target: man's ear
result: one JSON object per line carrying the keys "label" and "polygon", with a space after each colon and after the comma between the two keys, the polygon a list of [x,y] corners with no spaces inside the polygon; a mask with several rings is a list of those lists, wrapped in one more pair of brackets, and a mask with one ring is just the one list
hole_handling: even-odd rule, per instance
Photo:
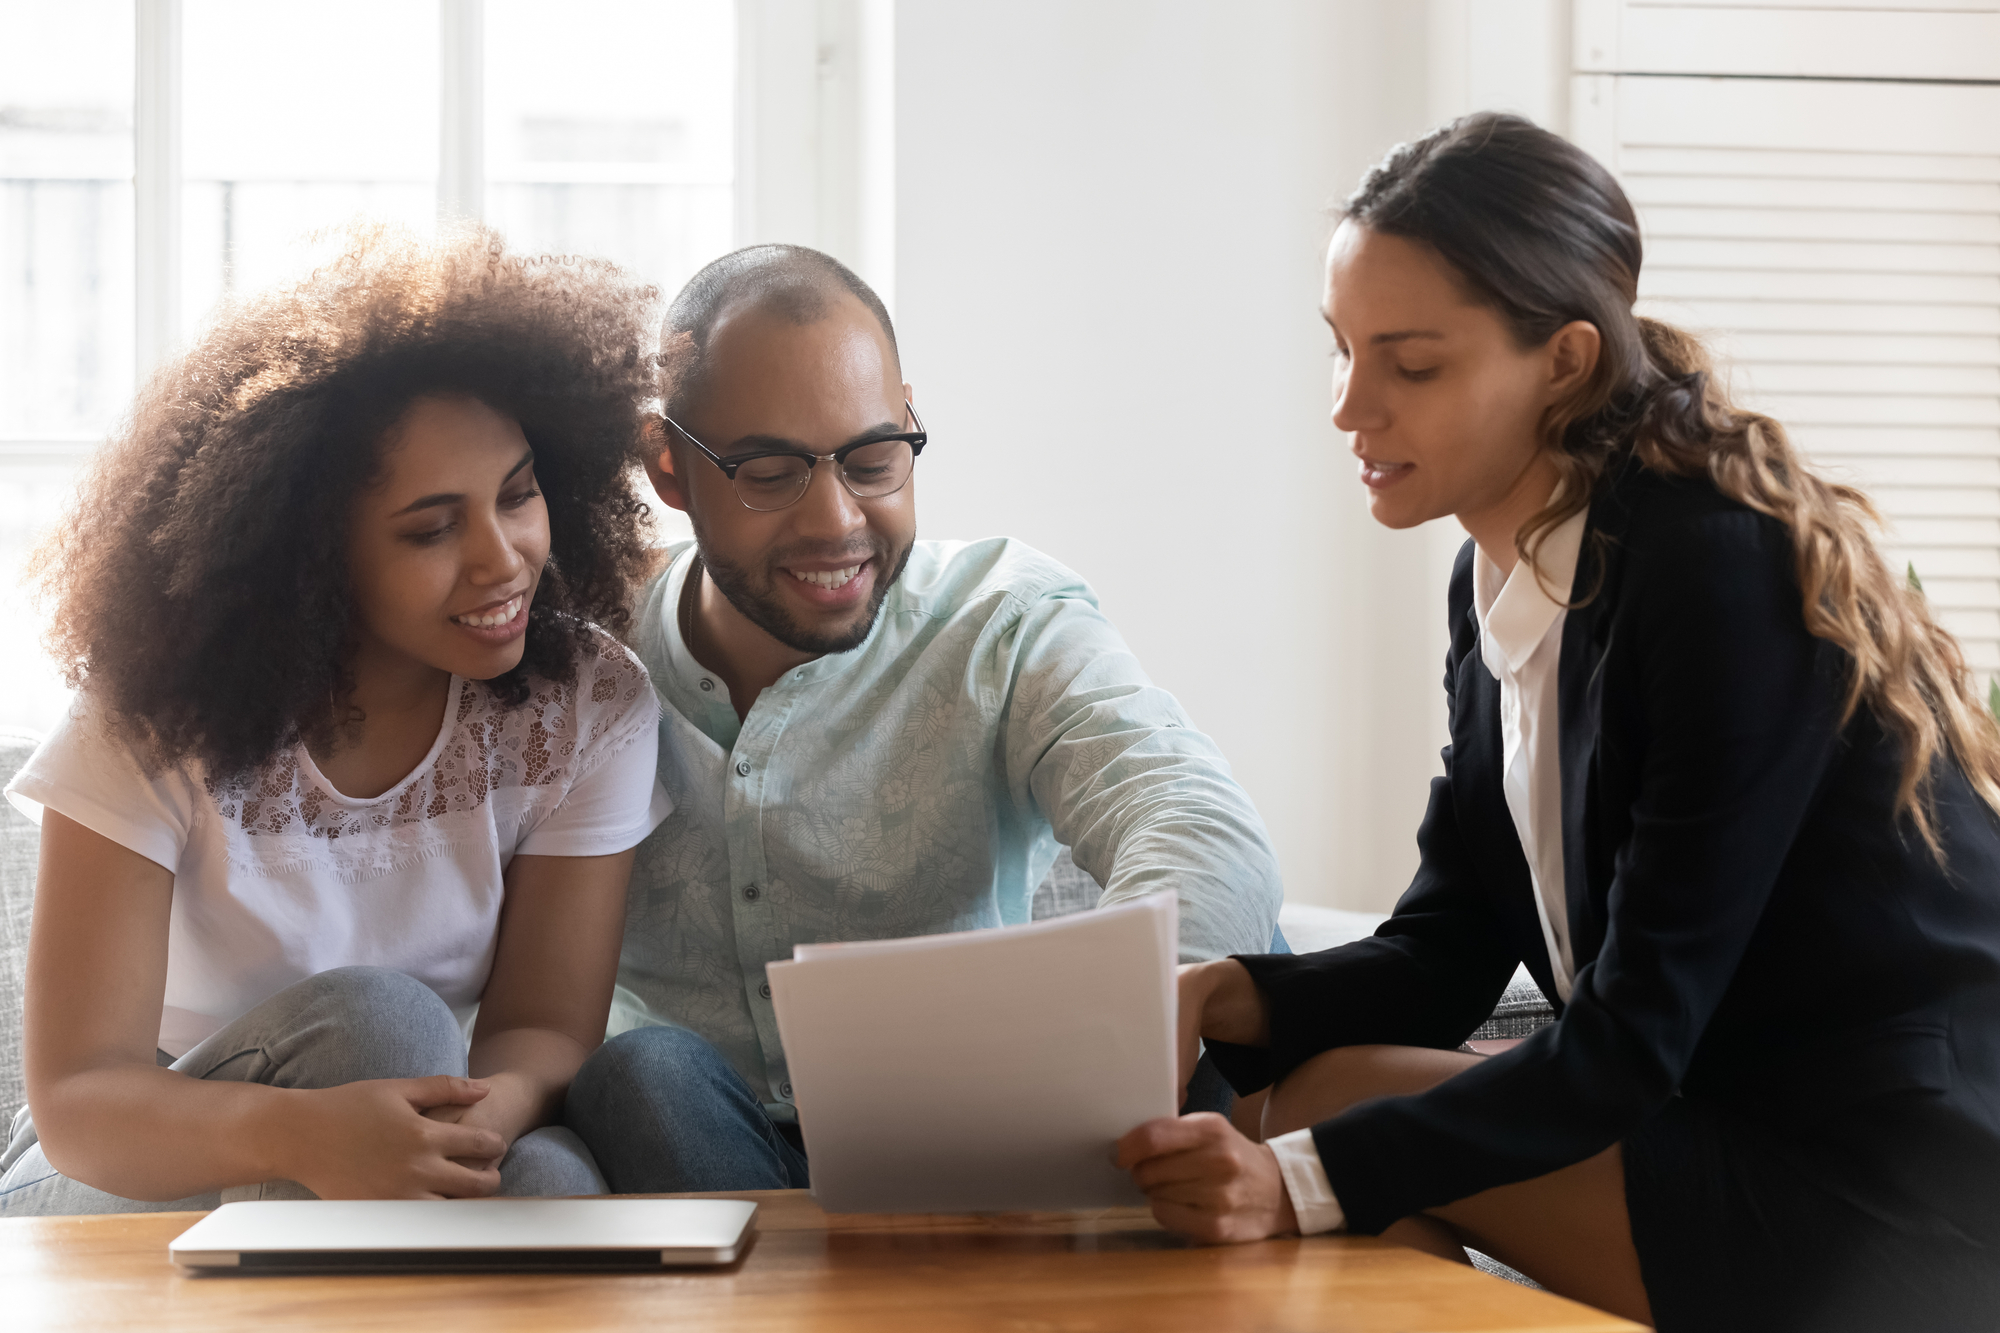
{"label": "man's ear", "polygon": [[902,385],[903,396],[908,403],[914,404],[914,390],[912,384],[906,381]]}
{"label": "man's ear", "polygon": [[656,494],[669,507],[686,512],[689,507],[685,486],[677,471],[675,459],[667,437],[668,428],[663,418],[657,415],[648,415],[642,428],[641,454],[648,477]]}
{"label": "man's ear", "polygon": [[1589,321],[1575,320],[1556,330],[1546,346],[1550,355],[1548,393],[1551,402],[1560,402],[1572,396],[1589,381],[1597,366],[1602,350],[1602,337],[1599,329]]}

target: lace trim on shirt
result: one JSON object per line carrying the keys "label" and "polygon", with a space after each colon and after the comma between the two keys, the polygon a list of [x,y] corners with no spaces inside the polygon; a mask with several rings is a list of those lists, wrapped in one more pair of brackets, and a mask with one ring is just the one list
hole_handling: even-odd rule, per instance
{"label": "lace trim on shirt", "polygon": [[[602,632],[595,637],[596,652],[580,662],[575,686],[532,678],[530,698],[509,709],[475,681],[461,682],[450,733],[427,769],[396,792],[366,803],[349,803],[301,767],[297,751],[288,752],[247,778],[229,783],[205,783],[219,816],[252,837],[305,837],[331,845],[342,838],[424,824],[480,809],[496,787],[543,788],[565,791],[619,746],[600,747],[597,743],[626,720],[648,679],[623,647]],[[590,707],[579,707],[579,691],[587,690]]]}

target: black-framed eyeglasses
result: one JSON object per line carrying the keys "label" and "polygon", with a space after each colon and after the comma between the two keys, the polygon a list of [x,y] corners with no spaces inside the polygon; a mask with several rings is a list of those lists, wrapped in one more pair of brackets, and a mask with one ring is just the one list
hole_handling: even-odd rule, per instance
{"label": "black-framed eyeglasses", "polygon": [[832,460],[842,483],[856,498],[881,498],[897,493],[907,485],[916,458],[927,444],[927,434],[912,404],[904,404],[915,431],[866,435],[822,456],[794,447],[747,450],[724,458],[668,416],[662,418],[729,478],[742,505],[754,511],[767,512],[787,508],[806,493],[818,461]]}

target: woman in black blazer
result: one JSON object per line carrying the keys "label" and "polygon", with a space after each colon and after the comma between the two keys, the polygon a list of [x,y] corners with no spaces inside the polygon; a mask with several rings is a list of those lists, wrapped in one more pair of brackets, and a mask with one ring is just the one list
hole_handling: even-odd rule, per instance
{"label": "woman in black blazer", "polygon": [[[1469,532],[1448,596],[1450,745],[1418,836],[1422,865],[1394,915],[1372,938],[1317,954],[1236,958],[1182,969],[1184,1067],[1200,1037],[1241,1094],[1274,1085],[1256,1143],[1215,1115],[1152,1121],[1120,1148],[1163,1224],[1205,1240],[1237,1240],[1334,1225],[1456,1255],[1472,1245],[1567,1295],[1670,1329],[2000,1329],[2000,730],[1979,702],[1957,646],[1873,547],[1865,497],[1813,475],[1775,422],[1732,406],[1692,338],[1632,314],[1641,251],[1634,213],[1611,176],[1580,150],[1518,118],[1481,114],[1393,152],[1352,199],[1330,249],[1325,313],[1337,339],[1335,424],[1351,434],[1376,518],[1394,528],[1454,514]],[[1489,1059],[1460,1051],[1522,961],[1559,1008],[1556,1023]]]}

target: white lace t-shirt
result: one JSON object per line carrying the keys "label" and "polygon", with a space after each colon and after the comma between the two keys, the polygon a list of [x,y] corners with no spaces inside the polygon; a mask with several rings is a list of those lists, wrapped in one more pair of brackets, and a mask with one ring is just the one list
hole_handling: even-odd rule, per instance
{"label": "white lace t-shirt", "polygon": [[191,763],[147,776],[132,750],[89,715],[83,696],[6,788],[7,797],[32,820],[49,807],[174,872],[167,978],[158,1044],[176,1057],[275,993],[313,974],[344,965],[374,965],[401,971],[433,988],[466,1023],[481,996],[495,953],[505,870],[514,855],[594,856],[631,849],[667,816],[672,805],[657,781],[658,705],[643,666],[607,635],[579,662],[574,686],[532,678],[528,701],[508,709],[481,683],[453,677],[438,738],[414,772],[379,797],[345,797],[326,781],[303,746],[294,746],[242,781],[211,782]]}

